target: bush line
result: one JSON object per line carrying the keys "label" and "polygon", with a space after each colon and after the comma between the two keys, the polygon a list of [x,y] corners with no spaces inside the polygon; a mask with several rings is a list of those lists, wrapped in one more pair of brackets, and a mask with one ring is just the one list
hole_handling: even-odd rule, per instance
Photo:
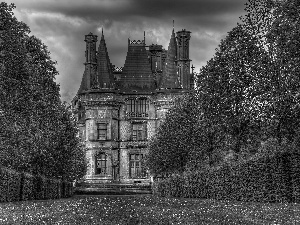
{"label": "bush line", "polygon": [[185,172],[182,174],[174,174],[167,178],[155,181],[152,187],[153,194],[163,197],[175,197],[196,198],[237,201],[262,202],[300,203],[300,153],[296,151],[290,151],[288,152],[278,152],[272,155],[253,158],[247,161],[234,164],[225,164],[218,168],[212,170]]}
{"label": "bush line", "polygon": [[0,202],[7,202],[20,201],[33,200],[52,199],[67,198],[73,196],[74,191],[72,182],[64,181],[63,180],[47,178],[40,175],[35,176],[31,174],[22,172],[18,172],[14,170],[2,167],[0,167]]}

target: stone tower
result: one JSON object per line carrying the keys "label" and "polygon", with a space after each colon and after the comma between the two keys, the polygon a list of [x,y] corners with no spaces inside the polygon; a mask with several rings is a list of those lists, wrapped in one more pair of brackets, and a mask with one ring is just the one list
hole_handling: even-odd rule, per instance
{"label": "stone tower", "polygon": [[97,35],[93,35],[92,33],[87,34],[89,35],[85,35],[86,49],[85,54],[86,58],[86,62],[84,63],[85,67],[85,75],[86,76],[82,77],[86,79],[81,83],[82,87],[80,87],[80,90],[88,90],[95,81],[96,81],[97,77],[96,72],[97,68],[96,53],[96,49]]}
{"label": "stone tower", "polygon": [[161,80],[163,68],[164,63],[163,58],[163,49],[162,45],[153,44],[149,46],[149,54],[151,66],[152,73],[153,73],[156,84],[157,85],[160,80]]}
{"label": "stone tower", "polygon": [[184,29],[175,33],[178,35],[176,36],[177,42],[177,59],[178,75],[181,87],[185,89],[189,89],[190,87],[191,78],[190,71],[190,65],[189,52],[189,48],[190,34],[191,32]]}

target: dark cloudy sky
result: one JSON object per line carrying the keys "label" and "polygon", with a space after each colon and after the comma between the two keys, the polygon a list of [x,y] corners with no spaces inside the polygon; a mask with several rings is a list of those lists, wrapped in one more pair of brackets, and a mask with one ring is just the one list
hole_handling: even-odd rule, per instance
{"label": "dark cloudy sky", "polygon": [[48,46],[52,59],[58,62],[57,68],[60,74],[55,81],[60,84],[62,100],[70,102],[78,90],[84,70],[84,54],[85,48],[84,35],[90,32],[97,34],[99,40],[103,26],[108,51],[112,64],[120,67],[124,66],[127,50],[128,37],[135,40],[143,38],[143,31],[146,31],[146,44],[160,44],[167,49],[172,29],[172,20],[175,19],[175,31],[184,29],[191,31],[190,56],[197,72],[213,56],[220,41],[239,21],[239,17],[244,14],[246,0],[6,0],[7,3],[15,3],[16,7],[14,13],[18,20],[26,23],[31,29],[31,34],[39,38]]}

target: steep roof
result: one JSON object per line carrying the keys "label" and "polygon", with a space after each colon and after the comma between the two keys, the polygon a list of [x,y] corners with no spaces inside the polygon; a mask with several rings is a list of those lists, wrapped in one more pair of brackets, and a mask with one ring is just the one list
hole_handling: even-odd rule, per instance
{"label": "steep roof", "polygon": [[103,29],[97,55],[97,69],[98,83],[98,87],[101,88],[113,88],[114,86],[114,79],[110,61],[103,33]]}
{"label": "steep roof", "polygon": [[87,78],[86,69],[85,72],[83,74],[80,86],[77,92],[77,95],[82,93],[83,91],[87,90]]}
{"label": "steep roof", "polygon": [[159,88],[178,88],[180,87],[177,74],[176,58],[177,52],[177,44],[174,31],[174,28],[173,28],[169,44],[166,58],[162,77],[159,83]]}
{"label": "steep roof", "polygon": [[151,69],[151,65],[150,64],[145,46],[145,41],[130,41],[128,38],[128,50],[120,81],[120,89],[126,91],[137,90],[135,91],[151,90],[155,90],[155,83]]}

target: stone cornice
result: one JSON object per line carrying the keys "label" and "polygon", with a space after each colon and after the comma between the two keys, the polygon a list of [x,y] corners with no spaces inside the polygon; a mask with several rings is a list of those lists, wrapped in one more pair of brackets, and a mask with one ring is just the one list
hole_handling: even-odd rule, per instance
{"label": "stone cornice", "polygon": [[148,145],[148,141],[128,141],[127,143],[127,147],[147,147]]}

